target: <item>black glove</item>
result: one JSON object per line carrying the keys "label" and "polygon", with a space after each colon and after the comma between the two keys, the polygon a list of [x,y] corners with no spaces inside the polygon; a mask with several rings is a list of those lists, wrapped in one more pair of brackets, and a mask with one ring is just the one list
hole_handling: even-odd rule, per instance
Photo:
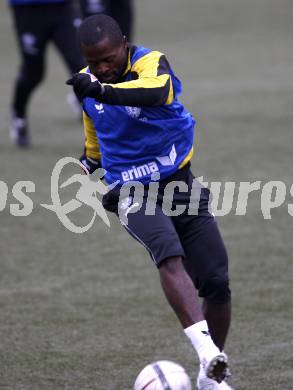
{"label": "black glove", "polygon": [[83,98],[88,97],[94,98],[98,100],[101,95],[102,95],[104,91],[104,87],[103,86],[92,74],[84,73],[75,73],[72,78],[66,81],[67,86],[68,85],[72,85],[73,87],[74,92],[77,96],[81,102]]}
{"label": "black glove", "polygon": [[90,174],[92,174],[96,169],[101,168],[101,162],[88,157],[85,154],[81,156],[79,160],[85,168],[89,173]]}

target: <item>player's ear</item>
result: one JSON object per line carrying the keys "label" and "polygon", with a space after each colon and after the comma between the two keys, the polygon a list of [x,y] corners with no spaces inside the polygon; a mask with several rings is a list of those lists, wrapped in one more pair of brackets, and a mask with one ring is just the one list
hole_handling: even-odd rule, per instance
{"label": "player's ear", "polygon": [[126,48],[128,43],[127,38],[125,35],[122,37],[122,45]]}

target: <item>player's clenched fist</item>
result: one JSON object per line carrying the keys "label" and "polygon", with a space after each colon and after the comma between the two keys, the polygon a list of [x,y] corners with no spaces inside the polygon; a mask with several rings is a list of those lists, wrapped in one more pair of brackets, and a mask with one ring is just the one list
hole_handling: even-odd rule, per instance
{"label": "player's clenched fist", "polygon": [[98,81],[96,77],[91,74],[85,73],[76,73],[68,80],[66,82],[67,85],[72,85],[75,93],[80,101],[86,97],[94,98],[98,100],[103,93],[104,89],[103,85]]}

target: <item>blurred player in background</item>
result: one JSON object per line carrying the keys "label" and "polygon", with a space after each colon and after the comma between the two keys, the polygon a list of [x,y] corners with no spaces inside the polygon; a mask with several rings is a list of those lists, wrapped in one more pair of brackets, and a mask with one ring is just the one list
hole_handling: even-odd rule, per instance
{"label": "blurred player in background", "polygon": [[[85,134],[85,152],[81,159],[82,164],[91,173],[101,166],[106,170],[105,179],[109,184],[118,181],[119,185],[103,197],[103,204],[106,209],[116,213],[125,229],[148,250],[154,263],[158,269],[162,287],[168,300],[198,355],[200,363],[197,385],[200,390],[231,389],[225,380],[228,374],[227,357],[223,350],[230,323],[231,310],[227,254],[215,219],[209,210],[209,189],[203,188],[199,193],[196,212],[190,214],[187,210],[194,197],[192,193],[194,178],[189,167],[193,152],[194,119],[178,100],[182,85],[173,72],[164,54],[142,47],[130,46],[115,20],[106,15],[100,14],[86,18],[81,25],[78,34],[82,52],[89,66],[66,82],[71,85],[82,103]],[[168,216],[164,211],[164,197],[175,181],[184,185],[184,190],[173,189],[173,206],[185,205],[185,211],[176,216]],[[124,191],[125,185],[133,180],[139,183],[143,190],[143,197],[140,204],[136,199],[136,193],[129,184],[129,192],[120,199],[120,191]],[[159,194],[150,196],[155,184]],[[202,309],[197,294],[204,300]],[[147,283],[141,288],[148,288]]]}
{"label": "blurred player in background", "polygon": [[133,29],[133,16],[134,18],[133,4],[132,0],[80,0],[81,9],[84,17],[99,13],[103,13],[108,15],[114,18],[118,23],[122,31],[123,35],[125,35],[130,42],[132,41]]}
{"label": "blurred player in background", "polygon": [[[84,65],[82,57],[76,41],[76,30],[81,21],[78,9],[71,0],[9,0],[14,21],[14,24],[21,56],[21,65],[15,83],[11,107],[12,113],[10,128],[10,136],[14,143],[22,147],[30,146],[30,138],[27,115],[28,105],[32,93],[43,79],[45,74],[45,52],[49,42],[53,42],[60,53],[67,67],[70,74],[78,72]],[[74,95],[69,96],[69,101],[75,110],[80,110],[78,102]]]}

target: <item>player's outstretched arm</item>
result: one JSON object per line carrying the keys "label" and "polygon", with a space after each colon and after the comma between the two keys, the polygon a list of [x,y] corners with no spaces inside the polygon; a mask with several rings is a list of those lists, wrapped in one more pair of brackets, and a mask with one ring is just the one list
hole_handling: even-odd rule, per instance
{"label": "player's outstretched arm", "polygon": [[67,81],[67,85],[73,85],[74,91],[81,100],[87,97],[91,97],[102,103],[114,105],[137,106],[155,106],[172,103],[174,98],[170,67],[164,55],[159,52],[153,51],[144,56],[135,63],[131,72],[136,79],[115,84],[110,84],[100,83],[91,73],[79,73],[74,75],[71,79]]}

